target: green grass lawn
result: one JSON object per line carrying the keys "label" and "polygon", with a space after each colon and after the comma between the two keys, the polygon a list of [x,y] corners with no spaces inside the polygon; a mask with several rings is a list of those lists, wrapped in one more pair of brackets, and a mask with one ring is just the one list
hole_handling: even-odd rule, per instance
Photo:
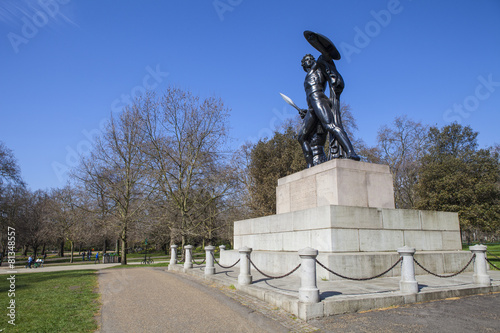
{"label": "green grass lawn", "polygon": [[[83,270],[81,271],[70,271],[29,274],[16,274],[15,289],[15,297],[9,297],[9,286],[8,275],[1,275],[0,284],[0,328],[5,332],[92,332],[97,329],[97,323],[95,317],[100,308],[97,277],[95,271]],[[15,299],[15,326],[8,323],[9,318],[7,314],[10,299]]]}
{"label": "green grass lawn", "polygon": [[[492,263],[497,267],[500,268],[500,244],[483,244],[487,246],[487,257],[490,261]],[[469,250],[469,246],[465,244],[463,244],[463,250]],[[495,268],[490,265],[490,269],[495,270],[497,270]],[[474,245],[469,245],[472,246]]]}

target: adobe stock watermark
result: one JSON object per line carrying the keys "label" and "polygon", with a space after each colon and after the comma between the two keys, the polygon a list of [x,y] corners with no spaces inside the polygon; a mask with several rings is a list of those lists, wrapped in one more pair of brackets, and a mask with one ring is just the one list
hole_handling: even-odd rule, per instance
{"label": "adobe stock watermark", "polygon": [[370,12],[371,17],[372,15],[373,20],[368,21],[363,28],[356,26],[353,29],[355,33],[352,44],[341,42],[339,46],[340,51],[348,64],[352,61],[351,57],[355,54],[360,54],[362,50],[369,46],[372,40],[381,34],[382,30],[390,24],[394,15],[400,14],[404,8],[399,0],[389,0],[387,3],[386,9],[382,9],[378,11],[372,10]]}
{"label": "adobe stock watermark", "polygon": [[213,0],[212,4],[221,22],[224,21],[224,16],[226,12],[231,12],[244,1],[242,0]]}
{"label": "adobe stock watermark", "polygon": [[8,299],[7,314],[6,314],[9,319],[8,322],[11,325],[15,326],[16,316],[16,275],[17,271],[15,269],[16,260],[15,259],[16,237],[16,232],[15,228],[8,226],[7,235],[7,245],[8,253],[7,251],[8,258],[7,262],[9,267],[9,271],[7,271],[7,276],[8,286],[7,293]]}
{"label": "adobe stock watermark", "polygon": [[[66,156],[64,162],[55,161],[51,163],[52,168],[58,179],[62,184],[70,170],[78,165],[80,161],[80,157],[89,154],[96,139],[105,131],[106,127],[109,122],[109,118],[102,118],[98,127],[91,130],[85,129],[81,131],[85,139],[79,141],[74,148],[68,145],[66,147]],[[146,73],[142,80],[141,84],[133,87],[129,93],[120,94],[120,97],[113,100],[110,106],[112,113],[120,112],[124,107],[133,103],[134,99],[139,97],[146,93],[146,91],[156,89],[170,73],[161,71],[159,63],[154,69],[150,66],[145,67]]]}
{"label": "adobe stock watermark", "polygon": [[32,6],[31,9],[35,10],[31,13],[23,11],[24,15],[21,19],[22,23],[20,33],[10,32],[6,35],[16,55],[20,51],[19,46],[27,43],[38,35],[40,29],[47,25],[51,21],[57,20],[60,17],[67,21],[71,22],[65,15],[60,12],[61,6],[59,6],[68,4],[71,0],[37,0],[38,7]]}
{"label": "adobe stock watermark", "polygon": [[464,119],[468,118],[473,112],[477,111],[479,107],[481,102],[486,100],[496,91],[497,87],[500,87],[500,81],[493,81],[493,75],[489,74],[486,79],[482,74],[476,78],[479,82],[475,89],[473,94],[466,96],[462,102],[463,103],[454,103],[452,107],[444,111],[443,118],[446,122],[459,122]]}

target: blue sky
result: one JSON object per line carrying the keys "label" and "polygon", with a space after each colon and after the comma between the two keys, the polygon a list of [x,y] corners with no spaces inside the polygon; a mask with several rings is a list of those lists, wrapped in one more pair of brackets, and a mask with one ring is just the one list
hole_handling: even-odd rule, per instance
{"label": "blue sky", "polygon": [[441,127],[455,120],[480,132],[478,140],[481,148],[500,142],[498,132],[500,101],[500,0],[469,0],[275,1],[226,0],[206,1],[46,0],[40,1],[0,0],[0,138],[14,153],[20,165],[23,178],[33,190],[64,186],[67,179],[65,171],[77,164],[77,154],[87,152],[93,135],[99,134],[101,124],[122,107],[131,96],[140,94],[147,88],[160,91],[170,85],[189,90],[202,97],[219,96],[230,109],[233,145],[269,135],[283,119],[295,116],[297,112],[281,99],[279,92],[285,93],[300,106],[305,107],[303,85],[304,73],[299,63],[305,53],[318,54],[303,37],[303,30],[315,31],[330,37],[343,56],[336,66],[347,84],[340,99],[351,106],[359,128],[356,136],[373,145],[379,128],[406,113],[411,119]]}

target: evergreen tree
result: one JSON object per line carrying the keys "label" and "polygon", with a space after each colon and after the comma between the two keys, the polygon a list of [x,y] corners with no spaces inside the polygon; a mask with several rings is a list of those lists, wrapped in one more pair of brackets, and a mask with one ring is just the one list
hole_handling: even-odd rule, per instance
{"label": "evergreen tree", "polygon": [[251,210],[253,216],[262,216],[276,214],[276,188],[278,179],[302,170],[305,168],[305,163],[301,148],[296,139],[296,131],[291,124],[282,132],[275,132],[274,136],[270,139],[261,139],[251,150],[249,170],[249,174],[252,181],[249,189]]}
{"label": "evergreen tree", "polygon": [[455,123],[440,129],[432,127],[429,132],[430,147],[423,157],[421,167],[419,171],[417,189],[419,200],[416,207],[422,209],[458,212],[462,231],[468,234],[475,231],[492,232],[497,232],[499,228],[500,214],[500,167],[498,153],[489,150],[477,148],[477,133],[468,126],[463,126]]}

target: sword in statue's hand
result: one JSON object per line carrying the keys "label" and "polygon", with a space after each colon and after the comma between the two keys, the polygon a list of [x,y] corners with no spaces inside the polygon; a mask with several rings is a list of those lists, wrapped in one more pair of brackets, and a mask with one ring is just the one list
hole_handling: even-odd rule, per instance
{"label": "sword in statue's hand", "polygon": [[307,111],[300,108],[287,96],[281,93],[280,94],[281,96],[285,101],[287,103],[296,109],[299,113],[302,119],[303,118],[304,118]]}

